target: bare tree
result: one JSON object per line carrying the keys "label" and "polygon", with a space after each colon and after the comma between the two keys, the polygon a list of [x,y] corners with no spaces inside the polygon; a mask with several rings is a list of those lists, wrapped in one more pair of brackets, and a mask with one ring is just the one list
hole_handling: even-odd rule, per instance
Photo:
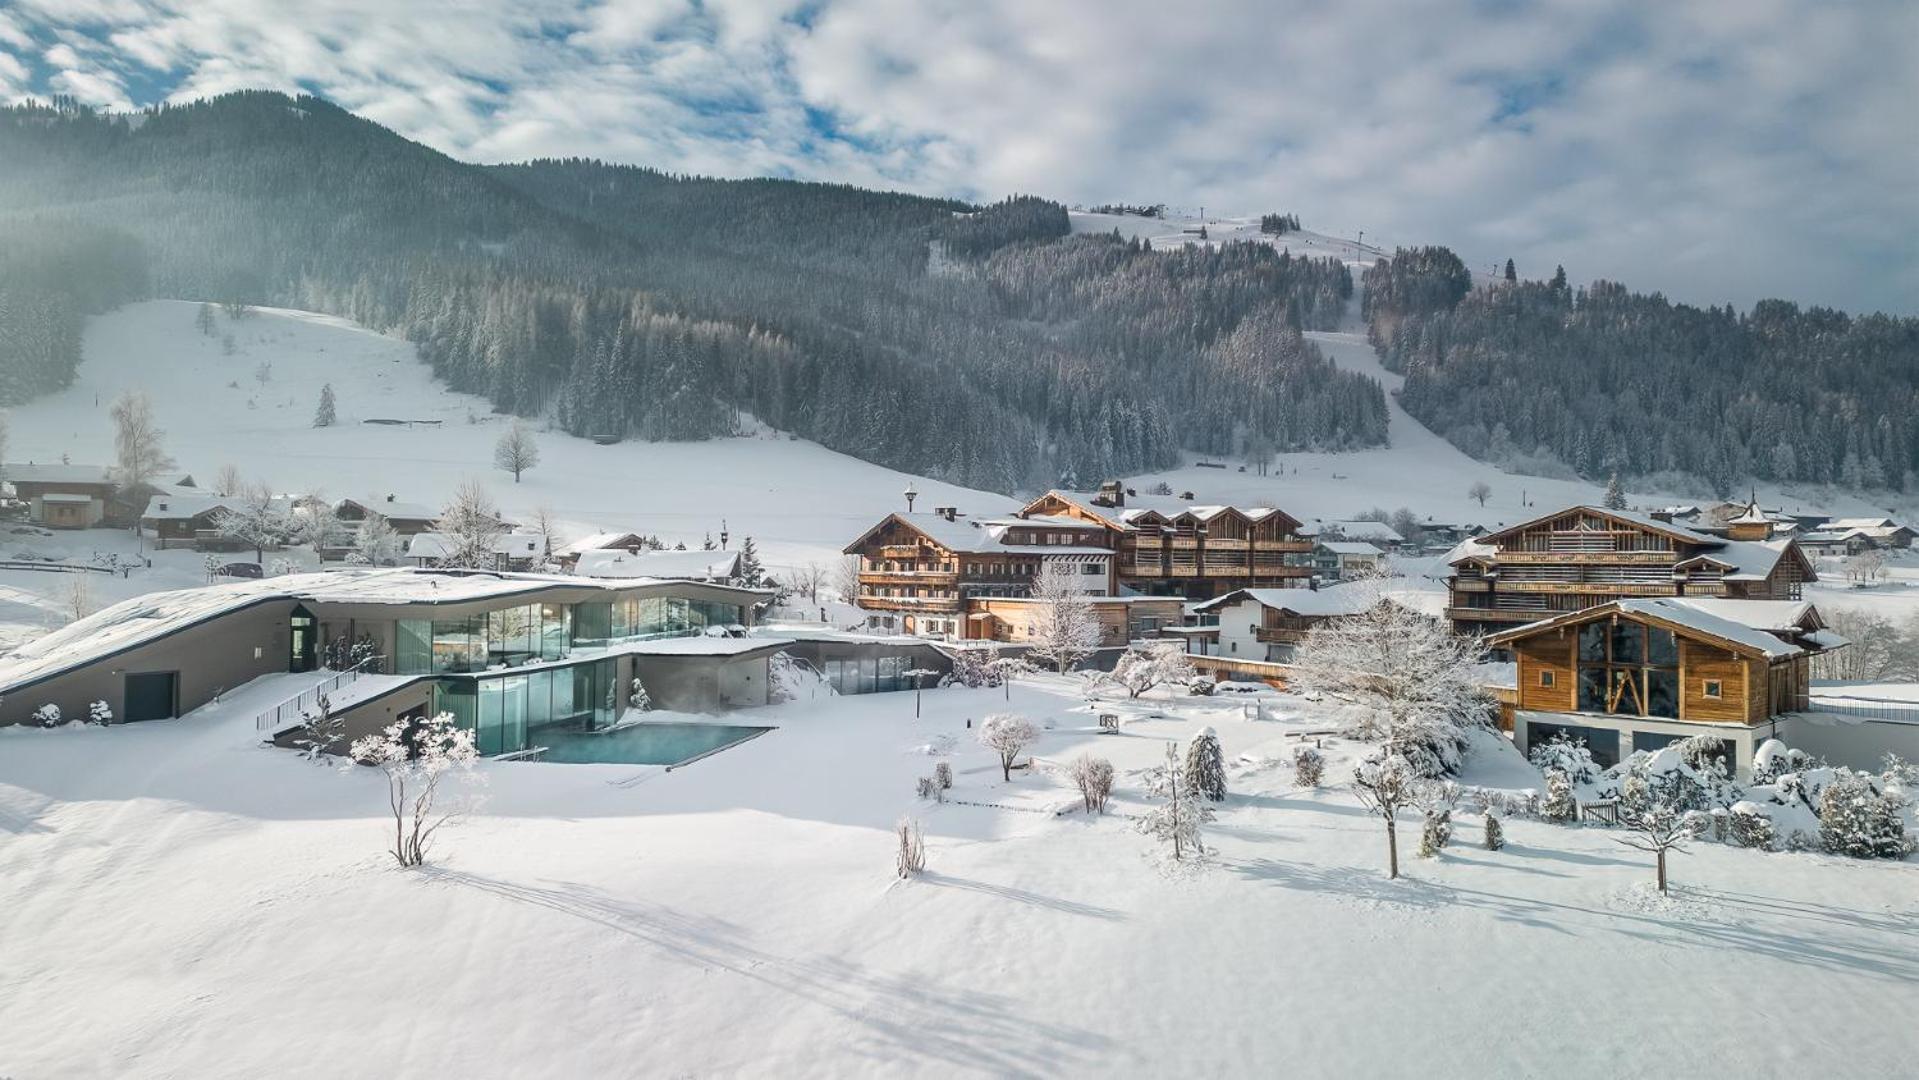
{"label": "bare tree", "polygon": [[1671,851],[1683,851],[1685,843],[1699,836],[1700,827],[1709,819],[1687,814],[1668,803],[1658,802],[1635,807],[1623,800],[1620,805],[1620,822],[1637,835],[1614,838],[1628,847],[1655,854],[1657,889],[1663,893],[1667,891],[1667,854]]}
{"label": "bare tree", "polygon": [[1398,876],[1396,817],[1399,810],[1413,803],[1416,793],[1417,775],[1403,758],[1389,754],[1361,762],[1355,769],[1353,784],[1354,793],[1361,803],[1384,820],[1388,842],[1390,879]]}
{"label": "bare tree", "polygon": [[859,574],[861,570],[861,558],[856,555],[846,555],[834,566],[832,584],[843,602],[854,603],[859,593]]}
{"label": "bare tree", "polygon": [[555,549],[565,544],[559,530],[557,521],[549,508],[542,506],[535,509],[532,524],[532,530],[541,536],[542,561],[550,560]]}
{"label": "bare tree", "polygon": [[1469,498],[1476,500],[1483,509],[1492,492],[1491,487],[1484,481],[1477,481],[1470,486],[1467,493]]}
{"label": "bare tree", "polygon": [[1074,565],[1049,559],[1035,580],[1028,617],[1028,633],[1032,654],[1063,673],[1096,651],[1102,638],[1093,606],[1081,586],[1082,576]]}
{"label": "bare tree", "polygon": [[220,496],[232,496],[238,494],[244,486],[244,478],[239,468],[231,462],[222,466],[214,477],[213,488],[214,493]]}
{"label": "bare tree", "polygon": [[826,567],[817,561],[788,569],[785,578],[787,587],[795,596],[804,596],[809,602],[817,604],[820,593],[825,585],[828,574]]}
{"label": "bare tree", "polygon": [[515,419],[496,445],[494,459],[495,467],[512,474],[516,483],[520,482],[523,473],[538,464],[539,454],[537,443],[531,431],[522,421]]}
{"label": "bare tree", "polygon": [[1864,584],[1875,583],[1883,573],[1885,565],[1885,555],[1876,549],[1867,548],[1850,556],[1845,560],[1844,567],[1848,581]]}
{"label": "bare tree", "polygon": [[1082,797],[1084,808],[1088,813],[1104,813],[1113,788],[1115,772],[1111,761],[1083,754],[1074,761],[1071,770],[1071,775]]}
{"label": "bare tree", "polygon": [[68,574],[67,605],[71,621],[78,621],[85,618],[93,612],[91,585],[86,571],[73,571]]}
{"label": "bare tree", "polygon": [[1491,719],[1491,703],[1483,689],[1479,667],[1485,660],[1485,648],[1478,638],[1454,634],[1442,622],[1384,597],[1382,579],[1370,578],[1376,599],[1361,614],[1324,623],[1311,630],[1294,656],[1293,688],[1342,699],[1357,705],[1356,736],[1383,742],[1387,751],[1404,757],[1423,777],[1455,772],[1464,756],[1468,729]]}
{"label": "bare tree", "polygon": [[367,735],[353,742],[350,753],[355,762],[378,767],[386,773],[395,832],[390,852],[403,868],[423,865],[435,832],[458,813],[458,808],[447,810],[436,807],[441,783],[448,775],[464,775],[478,758],[473,731],[458,727],[452,713],[442,713],[423,721],[396,720],[377,735]]}
{"label": "bare tree", "polygon": [[470,480],[461,484],[450,501],[444,507],[435,527],[446,539],[447,552],[440,560],[440,565],[449,568],[492,569],[496,564],[499,541],[505,532],[496,506],[483,485]]}
{"label": "bare tree", "polygon": [[135,488],[148,486],[159,473],[172,467],[175,462],[164,452],[162,441],[164,434],[154,421],[150,397],[144,390],[129,390],[122,393],[110,406],[110,415],[115,425],[115,443],[120,482],[124,487]]}
{"label": "bare tree", "polygon": [[1101,681],[1123,687],[1131,698],[1136,698],[1156,686],[1164,684],[1186,684],[1195,677],[1195,671],[1185,650],[1177,642],[1157,642],[1138,645],[1128,649],[1118,660],[1112,672],[1102,676]]}
{"label": "bare tree", "polygon": [[979,742],[996,753],[1002,766],[1003,780],[1010,781],[1010,769],[1021,751],[1038,739],[1038,730],[1031,721],[1021,715],[1001,713],[988,716],[982,723],[978,732]]}
{"label": "bare tree", "polygon": [[256,550],[256,562],[264,562],[264,551],[285,544],[295,532],[295,523],[287,505],[275,498],[270,487],[265,482],[257,482],[249,485],[229,503],[218,517],[216,527],[220,537]]}

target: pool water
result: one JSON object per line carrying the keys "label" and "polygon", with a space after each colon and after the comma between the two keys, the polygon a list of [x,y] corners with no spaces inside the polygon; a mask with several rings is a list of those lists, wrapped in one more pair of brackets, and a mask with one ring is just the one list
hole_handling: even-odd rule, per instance
{"label": "pool water", "polygon": [[547,749],[537,760],[561,763],[608,763],[661,765],[675,765],[736,744],[773,729],[766,727],[664,722],[636,724],[603,732],[590,732],[550,730],[537,733],[536,742]]}

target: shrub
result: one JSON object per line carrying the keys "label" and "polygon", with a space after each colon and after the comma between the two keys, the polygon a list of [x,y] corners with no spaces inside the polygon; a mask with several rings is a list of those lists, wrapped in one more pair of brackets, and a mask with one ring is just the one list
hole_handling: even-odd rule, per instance
{"label": "shrub", "polygon": [[939,787],[942,791],[951,789],[953,785],[953,777],[950,763],[940,762],[935,767],[934,777]]}
{"label": "shrub", "polygon": [[896,825],[897,848],[896,853],[896,872],[900,878],[905,879],[924,871],[926,862],[925,848],[921,826],[915,819],[901,818]]}
{"label": "shrub", "polygon": [[1843,770],[1822,792],[1819,804],[1820,840],[1823,847],[1832,853],[1864,858],[1900,858],[1912,850],[1905,834],[1901,799],[1882,792],[1872,776]]}
{"label": "shrub", "polygon": [[1578,808],[1569,774],[1563,769],[1554,769],[1546,773],[1546,797],[1540,807],[1541,814],[1546,820],[1563,823],[1573,821],[1577,816]]}
{"label": "shrub", "polygon": [[1115,773],[1110,761],[1084,754],[1073,762],[1071,774],[1082,796],[1084,808],[1088,813],[1104,813],[1113,787]]}
{"label": "shrub", "polygon": [[1292,762],[1296,780],[1306,787],[1316,788],[1320,786],[1325,765],[1324,755],[1316,747],[1302,746],[1295,749]]}
{"label": "shrub", "polygon": [[1728,829],[1731,842],[1739,846],[1764,850],[1773,850],[1776,840],[1772,819],[1759,807],[1747,801],[1733,805],[1728,818]]}
{"label": "shrub", "polygon": [[48,703],[42,706],[32,714],[32,719],[44,728],[53,728],[59,726],[62,720],[62,714],[60,709],[56,704]]}
{"label": "shrub", "polygon": [[1484,845],[1487,850],[1497,851],[1503,848],[1505,844],[1502,825],[1499,819],[1492,811],[1488,810],[1484,817]]}
{"label": "shrub", "polygon": [[106,726],[112,723],[114,716],[109,704],[104,700],[97,700],[89,708],[88,724],[100,726]]}

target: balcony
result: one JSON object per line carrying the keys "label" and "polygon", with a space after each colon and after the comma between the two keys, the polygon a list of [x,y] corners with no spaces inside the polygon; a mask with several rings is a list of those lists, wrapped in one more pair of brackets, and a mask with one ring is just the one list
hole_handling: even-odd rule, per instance
{"label": "balcony", "polygon": [[1285,540],[1253,540],[1253,550],[1261,552],[1306,553],[1311,551],[1314,545],[1309,541],[1294,539]]}
{"label": "balcony", "polygon": [[[1601,597],[1662,597],[1678,595],[1677,587],[1668,580],[1661,584],[1643,583],[1573,582],[1550,582],[1544,581],[1522,582],[1501,580],[1499,591],[1503,594],[1553,594]],[[1593,603],[1605,602],[1596,598]]]}
{"label": "balcony", "polygon": [[1517,551],[1503,550],[1495,557],[1500,566],[1544,565],[1653,565],[1669,567],[1681,560],[1672,551]]}
{"label": "balcony", "polygon": [[1483,578],[1468,578],[1460,577],[1453,581],[1452,585],[1454,593],[1484,593],[1490,591],[1492,582]]}
{"label": "balcony", "polygon": [[882,546],[879,550],[877,558],[891,560],[916,561],[922,557],[922,549],[918,544],[912,545],[898,545]]}
{"label": "balcony", "polygon": [[943,614],[960,612],[961,600],[951,597],[929,598],[889,597],[868,596],[863,594],[858,598],[858,606],[865,610],[934,613]]}
{"label": "balcony", "polygon": [[895,585],[951,585],[958,581],[958,573],[948,570],[872,571],[862,570],[857,577],[860,584]]}
{"label": "balcony", "polygon": [[1176,550],[1193,550],[1197,548],[1200,541],[1198,535],[1189,534],[1185,535],[1177,535],[1170,538],[1169,542],[1171,547]]}
{"label": "balcony", "polygon": [[1506,610],[1471,607],[1447,607],[1446,612],[1447,618],[1457,621],[1472,621],[1519,625],[1548,617],[1555,613],[1543,610],[1529,611]]}
{"label": "balcony", "polygon": [[1250,550],[1251,544],[1249,540],[1242,538],[1208,537],[1205,545],[1208,551],[1219,551],[1244,552]]}
{"label": "balcony", "polygon": [[1164,570],[1159,564],[1148,564],[1126,565],[1122,564],[1117,571],[1121,577],[1160,577],[1166,575]]}

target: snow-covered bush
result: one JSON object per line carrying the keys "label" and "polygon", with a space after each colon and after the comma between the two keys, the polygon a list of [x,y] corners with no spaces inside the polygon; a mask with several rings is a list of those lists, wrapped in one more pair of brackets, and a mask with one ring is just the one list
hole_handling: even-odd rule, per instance
{"label": "snow-covered bush", "polygon": [[951,683],[970,688],[990,688],[1000,686],[1004,677],[1002,669],[994,663],[997,658],[994,648],[966,647],[953,650],[951,654],[952,668],[949,678]]}
{"label": "snow-covered bush", "polygon": [[651,709],[652,704],[649,694],[640,678],[636,677],[631,680],[629,690],[628,703],[631,708],[638,711],[646,711]]}
{"label": "snow-covered bush", "polygon": [[436,807],[440,785],[447,776],[467,774],[478,757],[472,730],[459,728],[452,713],[442,713],[423,721],[396,720],[380,733],[362,737],[352,744],[350,754],[355,762],[380,768],[387,777],[390,809],[394,820],[392,855],[403,868],[423,865],[434,834],[456,814]]}
{"label": "snow-covered bush", "polygon": [[1483,842],[1486,849],[1492,851],[1501,850],[1505,845],[1502,823],[1494,811],[1488,810],[1484,816],[1484,835]]}
{"label": "snow-covered bush", "polygon": [[1618,797],[1623,804],[1644,805],[1653,802],[1669,805],[1679,811],[1706,810],[1729,807],[1740,800],[1744,794],[1737,783],[1726,773],[1722,758],[1713,753],[1692,752],[1690,760],[1688,746],[1693,740],[1685,740],[1651,752],[1636,752],[1606,774],[1618,780]]}
{"label": "snow-covered bush", "polygon": [[1141,831],[1172,845],[1174,860],[1183,860],[1188,853],[1200,857],[1205,854],[1199,826],[1214,819],[1214,812],[1186,773],[1176,746],[1169,741],[1166,748],[1164,764],[1153,771],[1149,778],[1148,791],[1161,801],[1138,820]]}
{"label": "snow-covered bush", "polygon": [[1740,801],[1730,809],[1728,820],[1729,836],[1732,843],[1742,847],[1771,851],[1776,843],[1776,834],[1772,820],[1759,805],[1748,801]]}
{"label": "snow-covered bush", "polygon": [[46,703],[32,713],[32,719],[43,728],[53,728],[59,726],[62,720],[62,712],[56,704]]}
{"label": "snow-covered bush", "polygon": [[899,878],[905,879],[924,871],[926,862],[925,846],[921,826],[917,820],[902,817],[896,824],[896,872]]}
{"label": "snow-covered bush", "polygon": [[1190,696],[1215,696],[1216,683],[1213,679],[1203,676],[1198,676],[1187,682],[1187,691]]}
{"label": "snow-covered bush", "polygon": [[1213,802],[1222,801],[1227,793],[1222,751],[1217,734],[1211,726],[1200,729],[1189,744],[1185,765],[1185,771],[1202,796]]}
{"label": "snow-covered bush", "polygon": [[1584,741],[1561,733],[1555,733],[1547,739],[1530,745],[1527,759],[1543,773],[1548,775],[1555,770],[1563,773],[1575,788],[1591,789],[1598,786],[1604,771],[1593,758]]}
{"label": "snow-covered bush", "polygon": [[1389,858],[1389,877],[1396,879],[1398,875],[1396,827],[1396,812],[1414,801],[1418,777],[1414,768],[1402,758],[1391,754],[1376,752],[1356,765],[1353,781],[1354,793],[1361,803],[1384,821],[1388,840]]}
{"label": "snow-covered bush", "polygon": [[1305,787],[1316,788],[1320,785],[1323,776],[1325,761],[1324,755],[1317,748],[1309,746],[1300,746],[1295,749],[1292,761],[1296,781]]}
{"label": "snow-covered bush", "polygon": [[1423,815],[1419,856],[1428,858],[1435,857],[1450,841],[1452,834],[1452,815],[1457,803],[1459,791],[1457,785],[1450,782],[1427,784],[1420,792],[1418,799]]}
{"label": "snow-covered bush", "polygon": [[1546,795],[1540,806],[1540,812],[1543,818],[1549,821],[1563,823],[1575,820],[1578,812],[1578,805],[1570,775],[1565,770],[1555,768],[1545,773]]}
{"label": "snow-covered bush", "polygon": [[999,713],[988,716],[982,723],[977,737],[981,744],[996,753],[1002,766],[1003,779],[1010,782],[1010,771],[1020,752],[1039,738],[1039,731],[1029,719],[1016,714]]}
{"label": "snow-covered bush", "polygon": [[1130,698],[1137,698],[1147,691],[1162,684],[1188,684],[1194,678],[1195,672],[1191,660],[1178,643],[1158,642],[1138,645],[1128,649],[1117,661],[1113,671],[1101,677],[1101,683],[1119,686],[1126,690]]}
{"label": "snow-covered bush", "polygon": [[337,671],[343,671],[364,665],[363,670],[371,674],[381,673],[383,666],[379,661],[381,654],[379,640],[368,633],[356,638],[341,636],[329,640],[322,651],[322,662],[325,667]]}
{"label": "snow-covered bush", "polygon": [[1913,850],[1913,843],[1906,833],[1903,801],[1897,796],[1886,792],[1883,780],[1868,774],[1843,770],[1821,793],[1819,804],[1820,841],[1828,852],[1862,858],[1901,858]]}
{"label": "snow-covered bush", "polygon": [[916,795],[922,799],[932,799],[944,803],[944,789],[940,786],[936,777],[922,776],[916,780]]}
{"label": "snow-covered bush", "polygon": [[321,760],[329,748],[346,733],[344,717],[338,717],[333,714],[329,698],[324,694],[317,697],[315,707],[302,715],[302,721],[298,732],[291,742],[302,751],[302,756],[311,761]]}
{"label": "snow-covered bush", "polygon": [[1754,784],[1770,784],[1787,773],[1801,773],[1817,766],[1818,762],[1810,755],[1803,751],[1789,748],[1778,739],[1766,739],[1754,752],[1752,768],[1752,778]]}
{"label": "snow-covered bush", "polygon": [[953,775],[950,763],[940,762],[935,765],[934,777],[942,791],[951,789],[953,785]]}
{"label": "snow-covered bush", "polygon": [[1113,787],[1115,772],[1110,761],[1083,753],[1072,765],[1071,775],[1082,797],[1084,808],[1088,813],[1104,813]]}
{"label": "snow-covered bush", "polygon": [[89,706],[88,724],[99,726],[107,726],[112,723],[114,715],[110,705],[104,700],[97,700]]}

